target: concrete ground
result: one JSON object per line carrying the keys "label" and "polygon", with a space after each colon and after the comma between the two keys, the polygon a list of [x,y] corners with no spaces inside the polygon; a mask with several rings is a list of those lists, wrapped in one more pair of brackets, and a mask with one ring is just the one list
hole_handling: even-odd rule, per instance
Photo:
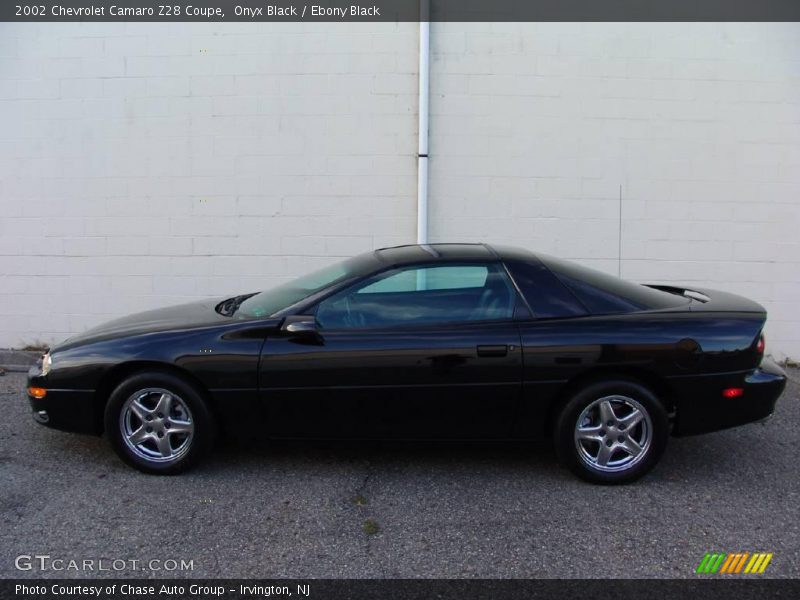
{"label": "concrete ground", "polygon": [[[7,372],[0,384],[0,577],[91,576],[93,572],[40,570],[17,571],[14,560],[20,555],[45,554],[54,559],[126,561],[121,571],[95,575],[292,578],[455,577],[515,578],[536,577],[691,578],[705,552],[773,552],[766,577],[800,577],[800,375],[795,371],[772,421],[699,437],[671,440],[660,466],[643,481],[624,487],[597,487],[578,481],[557,465],[549,446],[505,445],[275,443],[246,448],[226,444],[194,472],[176,478],[146,476],[122,465],[103,439],[56,432],[33,423],[23,391],[24,374]],[[193,560],[193,571],[153,572],[140,564],[152,560]]]}

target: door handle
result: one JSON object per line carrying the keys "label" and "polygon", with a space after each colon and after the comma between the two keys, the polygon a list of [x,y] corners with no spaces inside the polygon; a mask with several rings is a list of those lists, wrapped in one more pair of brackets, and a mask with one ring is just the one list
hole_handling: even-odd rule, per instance
{"label": "door handle", "polygon": [[480,357],[500,357],[508,355],[508,345],[477,345],[477,355]]}

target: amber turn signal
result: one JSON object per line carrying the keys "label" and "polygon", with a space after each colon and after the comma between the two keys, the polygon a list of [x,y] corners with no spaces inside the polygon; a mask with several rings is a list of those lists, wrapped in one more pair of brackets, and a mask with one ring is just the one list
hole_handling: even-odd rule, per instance
{"label": "amber turn signal", "polygon": [[39,399],[46,397],[47,391],[45,388],[35,387],[28,387],[28,394],[33,397]]}

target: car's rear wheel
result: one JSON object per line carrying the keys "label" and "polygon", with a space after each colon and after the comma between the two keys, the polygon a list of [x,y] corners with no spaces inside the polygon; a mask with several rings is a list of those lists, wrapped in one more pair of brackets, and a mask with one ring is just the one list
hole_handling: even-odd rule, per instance
{"label": "car's rear wheel", "polygon": [[641,384],[626,380],[609,380],[588,385],[573,395],[561,411],[555,426],[555,444],[559,459],[579,477],[595,483],[614,484],[631,482],[643,476],[653,468],[663,453],[669,432],[668,416],[664,407],[655,395]]}
{"label": "car's rear wheel", "polygon": [[172,374],[156,372],[144,372],[132,376],[118,385],[111,395],[105,409],[105,429],[113,448],[126,463],[144,472],[158,474],[176,474],[187,470],[211,448],[215,434],[214,424],[202,395],[191,384]]}

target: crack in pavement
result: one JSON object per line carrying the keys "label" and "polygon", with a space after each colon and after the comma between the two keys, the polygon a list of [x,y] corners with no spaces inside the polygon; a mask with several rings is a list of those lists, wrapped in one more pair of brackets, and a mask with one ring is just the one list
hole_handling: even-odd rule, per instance
{"label": "crack in pavement", "polygon": [[[377,559],[377,566],[381,577],[387,577],[386,568],[382,561],[373,553],[373,538],[385,531],[380,522],[376,518],[368,516],[375,513],[365,507],[374,507],[366,493],[368,487],[370,482],[373,478],[374,472],[373,465],[370,461],[366,461],[364,466],[366,470],[362,479],[361,483],[356,489],[353,501],[356,505],[358,513],[362,519],[361,526],[361,532],[366,538],[364,546],[364,555],[367,560],[366,566],[369,568],[371,559]],[[379,528],[375,531],[370,531],[366,530],[373,524]],[[363,498],[364,502],[360,502]]]}

